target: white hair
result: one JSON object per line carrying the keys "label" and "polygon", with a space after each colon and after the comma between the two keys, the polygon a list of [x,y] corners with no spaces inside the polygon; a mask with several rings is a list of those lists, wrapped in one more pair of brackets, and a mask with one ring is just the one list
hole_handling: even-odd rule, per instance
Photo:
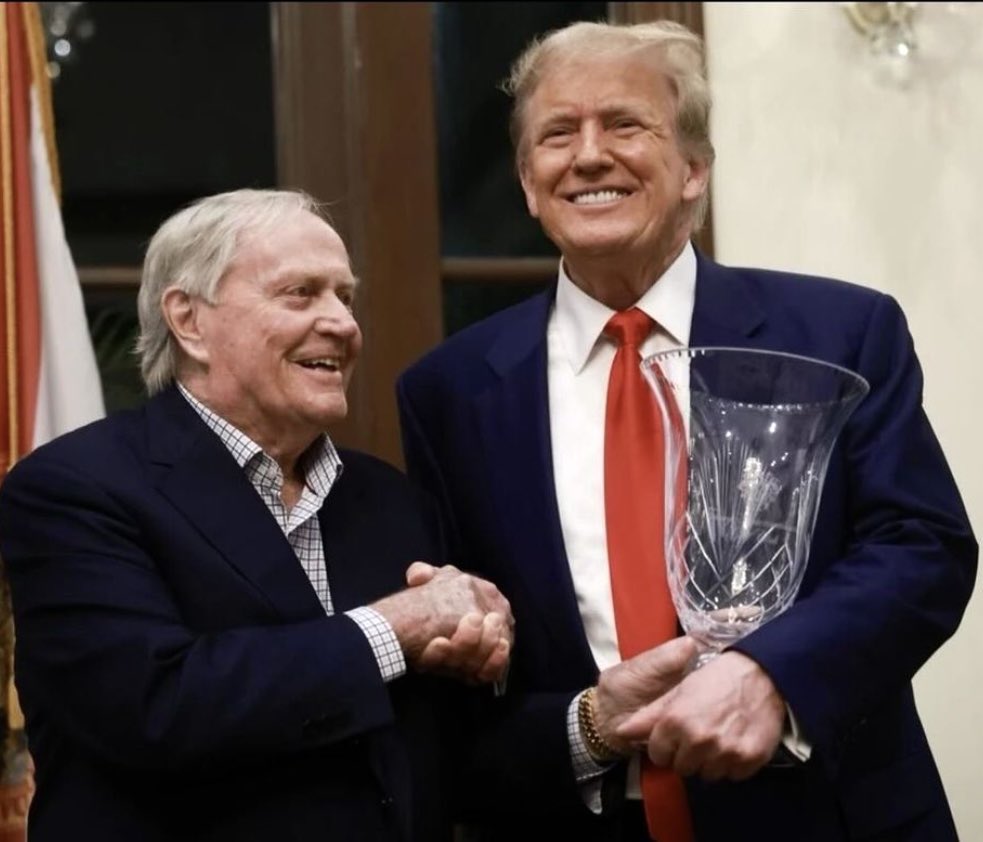
{"label": "white hair", "polygon": [[177,345],[162,312],[162,298],[167,288],[174,287],[210,302],[214,301],[219,284],[233,262],[244,231],[271,230],[286,217],[299,212],[309,212],[323,218],[322,210],[314,199],[302,191],[242,189],[206,197],[174,214],[159,227],[147,249],[137,301],[140,329],[136,350],[140,360],[141,373],[149,394],[157,393],[174,381],[178,362]]}

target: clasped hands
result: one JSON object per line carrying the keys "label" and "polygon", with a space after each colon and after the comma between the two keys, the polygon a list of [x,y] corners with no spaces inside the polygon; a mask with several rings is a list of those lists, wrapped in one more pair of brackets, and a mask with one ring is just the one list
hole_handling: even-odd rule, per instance
{"label": "clasped hands", "polygon": [[[767,674],[754,660],[736,651],[724,652],[696,671],[690,669],[698,650],[693,639],[681,636],[601,672],[594,698],[594,728],[611,748],[626,756],[643,749],[656,766],[670,768],[681,775],[698,775],[707,780],[742,780],[754,774],[772,758],[781,740],[786,713],[785,703]],[[505,674],[514,640],[514,624],[509,603],[493,584],[449,565],[438,567],[416,561],[406,570],[407,588],[372,605],[391,623],[410,664],[416,670],[449,674],[472,683],[498,682]]]}
{"label": "clasped hands", "polygon": [[506,673],[514,637],[514,623],[509,602],[492,583],[449,565],[438,567],[417,560],[405,572],[408,588],[371,605],[390,622],[402,647],[409,665],[420,671],[440,673],[463,679],[471,684],[500,681]]}
{"label": "clasped hands", "polygon": [[721,654],[697,670],[688,671],[698,651],[694,640],[682,636],[601,672],[594,698],[594,723],[599,734],[610,747],[626,756],[641,748],[656,766],[671,769],[682,776],[697,775],[707,780],[744,780],[758,771],[772,758],[781,740],[786,712],[785,703],[767,674],[753,659],[733,650]]}

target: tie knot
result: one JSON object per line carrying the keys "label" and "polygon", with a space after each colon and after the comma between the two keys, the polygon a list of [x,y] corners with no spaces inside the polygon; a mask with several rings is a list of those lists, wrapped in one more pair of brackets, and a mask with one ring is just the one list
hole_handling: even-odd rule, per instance
{"label": "tie knot", "polygon": [[610,318],[603,332],[620,345],[635,347],[640,346],[650,333],[654,322],[647,314],[637,308],[632,308],[628,310],[619,312]]}

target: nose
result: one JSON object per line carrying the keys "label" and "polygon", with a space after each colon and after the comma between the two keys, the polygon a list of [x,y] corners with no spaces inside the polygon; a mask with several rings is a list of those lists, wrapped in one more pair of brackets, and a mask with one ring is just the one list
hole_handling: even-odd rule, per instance
{"label": "nose", "polygon": [[348,340],[360,335],[360,329],[358,323],[349,307],[335,295],[331,294],[325,297],[315,322],[315,329],[320,333]]}
{"label": "nose", "polygon": [[605,168],[611,165],[611,159],[603,128],[592,123],[582,126],[574,152],[574,167],[581,172],[590,172]]}

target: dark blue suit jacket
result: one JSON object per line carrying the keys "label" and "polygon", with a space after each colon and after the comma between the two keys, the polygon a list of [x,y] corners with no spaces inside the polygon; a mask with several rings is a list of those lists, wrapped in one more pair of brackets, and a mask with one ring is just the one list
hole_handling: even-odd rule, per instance
{"label": "dark blue suit jacket", "polygon": [[[832,456],[804,583],[796,605],[737,645],[767,669],[815,747],[812,760],[793,769],[768,768],[743,784],[690,782],[689,789],[701,842],[874,839],[947,841],[956,838],[940,781],[912,700],[911,676],[957,627],[973,586],[978,551],[957,490],[921,406],[923,381],[902,313],[890,297],[846,283],[758,270],[725,268],[700,256],[690,345],[764,348],[816,357],[858,371],[872,388],[846,427]],[[518,625],[509,696],[493,712],[475,750],[476,771],[485,783],[473,791],[493,794],[494,813],[478,798],[473,806],[486,825],[533,827],[541,813],[552,813],[547,825],[570,839],[615,839],[621,781],[609,781],[607,818],[597,819],[586,812],[571,775],[564,715],[574,693],[594,682],[597,672],[581,622],[565,554],[555,497],[548,411],[545,331],[553,289],[455,335],[405,373],[397,387],[408,470],[439,498],[451,534],[452,558],[495,581],[511,601]]]}
{"label": "dark blue suit jacket", "polygon": [[447,829],[436,722],[442,699],[440,683],[409,676],[384,685],[365,634],[341,612],[405,587],[404,570],[414,559],[440,559],[434,514],[397,471],[366,455],[343,451],[344,471],[319,513],[336,616],[327,617],[286,538],[228,451],[175,389],[170,389],[138,411],[114,415],[44,446],[17,465],[0,487],[0,548],[10,581],[17,633],[16,674],[37,772],[37,791],[30,816],[30,837],[37,842],[79,838],[133,842],[324,840],[443,839]]}

